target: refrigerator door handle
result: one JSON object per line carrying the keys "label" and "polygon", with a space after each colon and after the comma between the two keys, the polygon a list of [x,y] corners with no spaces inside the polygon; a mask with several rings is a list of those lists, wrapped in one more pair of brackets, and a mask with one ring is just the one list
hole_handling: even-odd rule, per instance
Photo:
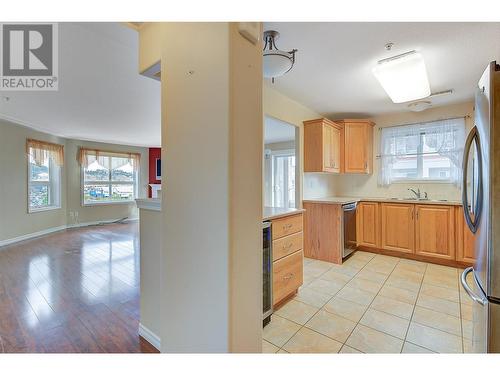
{"label": "refrigerator door handle", "polygon": [[469,296],[473,301],[477,302],[482,305],[486,305],[487,301],[485,298],[480,297],[476,295],[468,285],[466,279],[468,274],[473,271],[473,267],[468,267],[470,268],[465,269],[461,275],[461,283],[464,289]]}
{"label": "refrigerator door handle", "polygon": [[[465,143],[464,149],[463,160],[462,183],[462,202],[465,219],[468,226],[472,233],[476,233],[479,226],[479,222],[482,209],[483,194],[482,181],[482,165],[481,148],[478,131],[475,125],[470,132]],[[474,206],[474,218],[472,218],[469,209],[467,186],[468,160],[473,141],[475,140],[478,157],[477,156],[478,166],[478,176],[477,197]]]}

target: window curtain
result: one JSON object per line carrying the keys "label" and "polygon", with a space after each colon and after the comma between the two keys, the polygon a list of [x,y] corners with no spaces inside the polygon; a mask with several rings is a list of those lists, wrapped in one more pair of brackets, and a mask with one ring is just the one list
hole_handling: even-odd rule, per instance
{"label": "window curtain", "polygon": [[125,153],[108,151],[93,149],[84,148],[80,148],[77,159],[80,165],[86,168],[95,161],[102,166],[106,165],[106,159],[111,156],[114,157],[113,161],[113,165],[109,167],[114,169],[119,168],[129,163],[133,168],[134,172],[137,171],[140,163],[141,154],[137,153]]}
{"label": "window curtain", "polygon": [[[380,150],[380,164],[378,182],[380,186],[388,186],[394,181],[394,177],[392,173],[392,167],[396,161],[404,156],[409,155],[429,154],[436,153],[449,159],[452,166],[451,171],[450,182],[460,187],[462,172],[462,158],[465,139],[465,118],[456,118],[429,122],[417,123],[413,124],[383,128],[381,129]],[[418,150],[423,135],[423,149]]]}
{"label": "window curtain", "polygon": [[31,157],[35,164],[39,166],[44,165],[48,158],[52,158],[53,161],[56,165],[61,166],[64,164],[64,146],[62,145],[47,142],[31,139],[27,139],[26,144],[26,153]]}

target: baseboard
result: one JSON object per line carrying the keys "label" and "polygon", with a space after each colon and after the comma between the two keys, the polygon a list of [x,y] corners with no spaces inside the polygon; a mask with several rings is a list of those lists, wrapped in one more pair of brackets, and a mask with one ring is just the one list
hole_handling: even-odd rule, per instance
{"label": "baseboard", "polygon": [[158,336],[149,329],[146,327],[141,323],[139,323],[139,328],[138,332],[141,337],[142,337],[157,349],[160,351],[161,345],[161,340],[159,336]]}
{"label": "baseboard", "polygon": [[61,226],[55,227],[50,228],[40,231],[8,239],[4,240],[0,240],[0,248],[8,245],[27,240],[42,236],[56,232],[61,231],[66,229],[68,227],[65,225]]}
{"label": "baseboard", "polygon": [[[112,220],[108,220],[92,222],[88,222],[75,224],[71,224],[55,227],[50,228],[40,231],[8,239],[4,240],[0,240],[0,248],[19,242],[50,234],[56,232],[64,230],[102,224],[110,224],[116,221],[117,219]],[[131,222],[138,221],[140,218],[131,218],[123,220],[125,222]]]}
{"label": "baseboard", "polygon": [[[69,229],[84,227],[91,226],[95,226],[101,224],[111,224],[115,222],[120,219],[112,219],[110,220],[102,220],[98,221],[88,222],[73,224],[68,224],[67,227]],[[139,220],[139,218],[128,218],[124,220],[122,221],[124,222],[134,222]]]}

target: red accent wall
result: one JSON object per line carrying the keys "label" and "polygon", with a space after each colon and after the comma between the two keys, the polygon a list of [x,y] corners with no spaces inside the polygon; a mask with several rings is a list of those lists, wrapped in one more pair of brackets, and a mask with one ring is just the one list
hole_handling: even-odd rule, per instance
{"label": "red accent wall", "polygon": [[[160,159],[161,157],[161,148],[149,148],[149,184],[158,184],[162,182],[160,180],[156,180],[156,159]],[[149,186],[148,191],[148,196],[150,197],[152,196],[151,189]]]}

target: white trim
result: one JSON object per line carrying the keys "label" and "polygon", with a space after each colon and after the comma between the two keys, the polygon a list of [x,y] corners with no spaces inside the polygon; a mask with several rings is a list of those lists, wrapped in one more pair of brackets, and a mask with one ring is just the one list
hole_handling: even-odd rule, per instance
{"label": "white trim", "polygon": [[161,199],[149,198],[145,199],[136,199],[136,203],[138,208],[140,209],[144,209],[156,211],[161,211],[162,207],[162,203]]}
{"label": "white trim", "polygon": [[149,329],[146,327],[141,323],[139,323],[139,325],[138,334],[142,337],[157,349],[161,352],[161,340],[159,336],[154,333]]}
{"label": "white trim", "polygon": [[[120,219],[113,219],[111,220],[105,220],[92,222],[88,222],[75,224],[71,224],[55,227],[50,228],[40,231],[4,240],[0,240],[0,250],[2,250],[1,248],[8,245],[23,241],[50,234],[56,232],[68,229],[77,228],[96,225],[101,224],[110,224]],[[122,221],[126,222],[134,222],[139,220],[139,218],[128,218]]]}
{"label": "white trim", "polygon": [[[110,224],[119,220],[121,219],[110,219],[108,220],[104,220],[89,222],[80,223],[68,224],[67,227],[69,229],[78,228],[82,227],[93,226],[101,224]],[[122,221],[124,222],[134,222],[139,220],[139,218],[128,218],[124,220]]]}
{"label": "white trim", "polygon": [[67,229],[67,225],[62,225],[64,226],[61,226],[50,228],[40,231],[8,239],[4,240],[0,240],[0,248],[11,244],[19,242],[42,236],[49,234]]}
{"label": "white trim", "polygon": [[40,212],[56,210],[63,208],[59,205],[60,206],[42,206],[38,208],[32,207],[34,208],[29,208],[28,211],[29,214]]}

